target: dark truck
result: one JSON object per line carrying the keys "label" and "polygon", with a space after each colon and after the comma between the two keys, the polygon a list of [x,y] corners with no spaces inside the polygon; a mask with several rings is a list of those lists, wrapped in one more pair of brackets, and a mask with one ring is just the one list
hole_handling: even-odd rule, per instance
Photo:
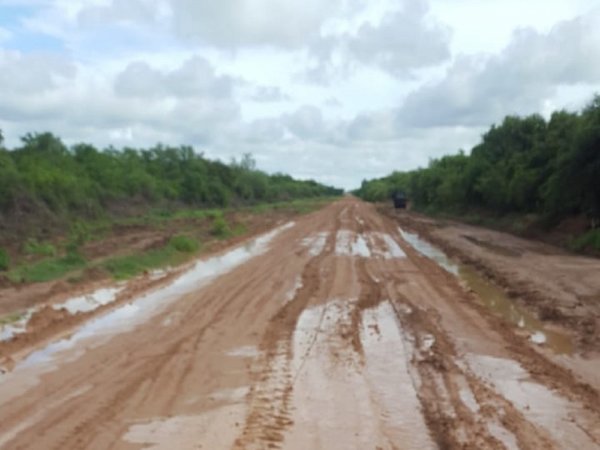
{"label": "dark truck", "polygon": [[392,195],[393,202],[396,209],[405,209],[407,205],[407,199],[406,195],[402,192],[394,192]]}

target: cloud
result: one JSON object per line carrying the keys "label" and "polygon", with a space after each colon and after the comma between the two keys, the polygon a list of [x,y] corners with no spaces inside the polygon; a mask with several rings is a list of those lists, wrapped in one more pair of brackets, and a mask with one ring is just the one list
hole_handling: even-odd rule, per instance
{"label": "cloud", "polygon": [[545,100],[553,96],[560,85],[595,84],[600,83],[600,61],[597,57],[600,53],[600,13],[595,13],[558,24],[547,35],[530,29],[520,29],[515,32],[509,45],[499,54],[488,56],[461,56],[455,59],[442,81],[423,85],[408,96],[405,103],[399,110],[398,117],[403,124],[409,126],[420,126],[484,125],[498,120],[506,114],[540,112]]}
{"label": "cloud", "polygon": [[173,16],[175,32],[181,37],[220,47],[236,48],[242,46],[250,46],[265,45],[282,48],[296,48],[304,46],[308,37],[319,33],[322,25],[326,20],[340,10],[343,4],[341,0],[322,1],[318,0],[291,1],[271,0],[223,0],[217,1],[171,0],[170,4]]}
{"label": "cloud", "polygon": [[256,86],[254,91],[250,98],[253,101],[261,103],[282,102],[291,100],[290,96],[283,92],[282,89],[276,86]]}
{"label": "cloud", "polygon": [[402,8],[387,12],[376,25],[366,21],[354,32],[344,32],[313,40],[310,49],[316,64],[304,73],[307,80],[319,83],[326,83],[335,78],[347,76],[352,73],[357,66],[376,67],[395,77],[411,77],[416,69],[437,65],[450,58],[450,30],[429,18],[427,3],[418,1],[404,2]]}
{"label": "cloud", "polygon": [[169,97],[183,98],[194,97],[217,98],[230,98],[234,84],[234,78],[223,75],[217,75],[213,66],[205,59],[199,56],[195,56],[184,62],[179,68],[169,71],[154,69],[148,63],[141,61],[132,62],[122,72],[117,75],[115,83],[115,92],[122,97],[143,98],[147,99]]}
{"label": "cloud", "polygon": [[63,82],[74,78],[76,71],[75,65],[66,58],[58,55],[38,53],[26,54],[18,51],[0,50],[0,88],[3,98],[17,94],[39,94],[55,88]]}

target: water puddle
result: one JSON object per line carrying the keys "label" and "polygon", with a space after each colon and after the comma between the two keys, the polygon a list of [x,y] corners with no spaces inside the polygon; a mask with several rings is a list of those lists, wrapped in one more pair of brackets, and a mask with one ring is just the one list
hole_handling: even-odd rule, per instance
{"label": "water puddle", "polygon": [[285,302],[289,302],[293,300],[295,297],[297,293],[303,286],[302,276],[298,275],[296,278],[292,287],[285,295]]}
{"label": "water puddle", "polygon": [[405,258],[407,256],[392,236],[386,233],[378,232],[371,232],[367,234],[373,253],[377,257],[388,260]]}
{"label": "water puddle", "polygon": [[113,288],[105,288],[97,290],[97,291],[70,299],[63,303],[53,305],[53,309],[57,310],[64,309],[73,314],[90,312],[102,306],[104,306],[115,301],[118,295],[125,287],[115,287]]}
{"label": "water puddle", "polygon": [[474,292],[484,305],[496,315],[518,327],[528,332],[533,343],[546,346],[551,349],[557,354],[572,354],[574,350],[571,338],[567,335],[551,329],[526,310],[515,304],[506,294],[503,290],[497,287],[478,274],[474,269],[461,264],[457,264],[450,260],[444,252],[420,238],[418,235],[399,229],[402,236],[415,250],[434,261],[447,271],[455,275],[470,289]]}
{"label": "water puddle", "polygon": [[447,271],[455,275],[459,275],[459,266],[450,260],[445,253],[423,240],[416,234],[407,232],[399,228],[399,231],[403,239],[411,245],[416,250],[421,254],[435,261],[439,265]]}
{"label": "water puddle", "polygon": [[460,266],[459,275],[469,288],[473,290],[481,300],[485,306],[498,316],[522,329],[527,330],[533,343],[540,345],[544,345],[551,349],[557,354],[572,354],[574,350],[573,344],[571,339],[568,335],[552,330],[539,320],[527,311],[519,307],[507,296],[503,290],[490,283],[478,274],[475,270],[465,266]]}
{"label": "water puddle", "polygon": [[[374,393],[373,397],[379,408],[386,435],[390,436],[392,442],[402,442],[404,449],[417,449],[436,448],[430,436],[421,411],[421,406],[409,367],[411,359],[411,355],[407,350],[400,327],[391,304],[385,301],[375,308],[363,312],[360,336],[365,355],[365,368],[370,386]],[[433,345],[432,335],[425,346]],[[376,325],[377,332],[370,325]]]}
{"label": "water puddle", "polygon": [[593,428],[594,424],[584,423],[578,423],[575,418],[585,418],[582,408],[544,386],[531,380],[528,372],[518,363],[512,360],[483,355],[467,355],[467,365],[478,377],[493,385],[496,391],[508,400],[529,420],[548,431],[558,443],[560,448],[595,448],[595,444],[591,440],[585,429]]}
{"label": "water puddle", "polygon": [[39,365],[46,365],[45,370],[53,370],[52,364],[58,354],[72,348],[81,341],[93,337],[89,342],[88,347],[97,347],[107,340],[99,337],[108,338],[115,334],[129,330],[166,307],[168,303],[198,289],[206,283],[257,256],[267,251],[269,243],[280,233],[295,224],[290,222],[254,239],[246,244],[224,253],[205,260],[200,260],[187,271],[168,285],[146,294],[107,313],[92,319],[81,326],[71,337],[54,342],[44,348],[32,353],[17,365],[13,371],[0,378],[0,382],[4,383],[10,378],[18,377],[20,370],[35,366],[42,371]]}
{"label": "water puddle", "polygon": [[260,356],[260,352],[256,346],[243,346],[241,347],[235,348],[231,350],[226,353],[227,356],[235,357],[250,358],[255,358]]}
{"label": "water puddle", "polygon": [[305,247],[309,249],[309,254],[312,256],[317,256],[321,254],[324,250],[329,233],[327,232],[321,232],[303,239],[302,238],[301,244]]}
{"label": "water puddle", "polygon": [[336,236],[336,245],[335,250],[337,255],[342,256],[348,256],[368,258],[374,256],[385,259],[397,259],[406,257],[405,253],[390,234],[377,232],[362,233],[358,233],[348,230],[339,230]]}
{"label": "water puddle", "polygon": [[12,318],[5,323],[0,324],[0,341],[8,341],[14,338],[15,335],[25,333],[27,330],[27,325],[32,316],[35,311],[35,308],[32,308]]}
{"label": "water puddle", "polygon": [[144,449],[164,450],[175,449],[228,449],[234,446],[237,435],[233,430],[245,422],[245,408],[241,403],[220,407],[202,414],[159,418],[131,426],[122,439],[129,443],[143,445]]}

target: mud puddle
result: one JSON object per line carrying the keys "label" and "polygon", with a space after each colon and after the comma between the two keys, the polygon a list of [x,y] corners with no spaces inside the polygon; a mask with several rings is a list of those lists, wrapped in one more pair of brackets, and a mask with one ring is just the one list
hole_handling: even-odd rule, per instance
{"label": "mud puddle", "polygon": [[583,407],[570,401],[547,387],[531,380],[529,373],[518,363],[512,360],[484,355],[467,355],[466,362],[470,370],[487,383],[493,386],[494,390],[508,400],[530,421],[540,427],[545,429],[562,448],[595,448],[600,435],[597,425],[590,419],[586,415]]}
{"label": "mud puddle", "polygon": [[[363,312],[360,337],[365,356],[365,369],[374,400],[377,404],[384,433],[390,444],[402,442],[405,449],[419,449],[436,448],[430,436],[421,411],[421,405],[417,395],[416,381],[411,374],[410,363],[412,356],[412,349],[408,348],[391,305],[387,301],[374,308]],[[429,339],[425,345],[430,347],[434,342]]]}
{"label": "mud puddle", "polygon": [[[103,344],[106,339],[116,334],[130,330],[149,317],[156,314],[170,302],[192,292],[218,276],[226,273],[254,257],[266,252],[270,243],[278,234],[294,225],[290,222],[252,240],[246,244],[222,254],[197,262],[188,270],[170,284],[155,291],[144,295],[105,314],[90,320],[77,329],[75,333],[68,338],[54,342],[42,349],[32,353],[22,361],[18,363],[12,373],[16,375],[21,368],[29,368],[50,363],[50,371],[57,355],[71,349],[79,342],[94,337],[87,345],[89,349]],[[80,308],[82,300],[76,299],[75,305]],[[7,378],[8,374],[0,378],[0,383]],[[105,293],[103,298],[108,299],[109,295]]]}
{"label": "mud puddle", "polygon": [[336,237],[336,242],[335,251],[338,256],[349,256],[367,258],[375,257],[385,259],[397,259],[406,258],[405,254],[393,237],[386,233],[379,232],[357,233],[350,230],[338,230]]}
{"label": "mud puddle", "polygon": [[503,290],[495,286],[480,275],[473,269],[465,265],[453,262],[444,252],[422,239],[418,235],[399,229],[402,236],[416,251],[434,261],[444,269],[459,278],[464,285],[474,292],[484,306],[497,316],[527,332],[531,341],[536,344],[548,347],[556,354],[573,354],[574,346],[571,338],[567,335],[551,329],[526,310],[518,306],[507,296]]}

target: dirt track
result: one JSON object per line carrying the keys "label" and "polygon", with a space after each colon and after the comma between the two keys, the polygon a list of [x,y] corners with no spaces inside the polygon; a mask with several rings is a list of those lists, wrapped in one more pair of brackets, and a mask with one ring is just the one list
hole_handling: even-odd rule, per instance
{"label": "dirt track", "polygon": [[180,279],[82,326],[69,338],[33,353],[0,378],[0,449],[124,449],[147,448],[184,449],[404,449],[451,448],[592,449],[600,447],[600,382],[591,374],[599,362],[574,355],[555,355],[534,343],[481,306],[456,277],[416,251],[401,237],[397,223],[357,200],[347,198],[236,249],[198,265]]}

